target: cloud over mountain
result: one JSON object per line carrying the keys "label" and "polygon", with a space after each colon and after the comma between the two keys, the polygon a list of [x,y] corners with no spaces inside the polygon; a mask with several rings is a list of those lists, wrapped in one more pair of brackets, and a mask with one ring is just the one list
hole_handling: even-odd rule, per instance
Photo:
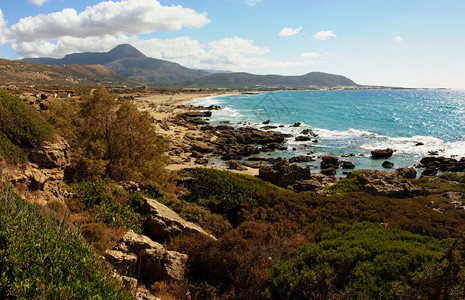
{"label": "cloud over mountain", "polygon": [[178,30],[184,27],[201,27],[210,22],[205,13],[198,13],[192,9],[179,6],[164,6],[154,0],[125,0],[120,2],[106,1],[86,8],[83,12],[79,13],[74,9],[65,9],[59,12],[23,18],[16,24],[11,27],[19,42],[28,42],[36,40],[52,40],[66,36],[83,38],[93,36],[117,35],[122,34],[138,34],[164,30]]}

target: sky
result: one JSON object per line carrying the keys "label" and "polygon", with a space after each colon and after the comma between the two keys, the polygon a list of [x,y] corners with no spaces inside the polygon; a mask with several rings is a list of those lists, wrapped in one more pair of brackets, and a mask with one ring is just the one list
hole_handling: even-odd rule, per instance
{"label": "sky", "polygon": [[69,53],[84,52],[105,52],[120,44],[130,43],[147,56],[176,62],[189,68],[246,72],[257,74],[301,75],[314,71],[344,75],[359,84],[422,88],[465,88],[465,0],[200,0],[115,0],[111,1],[93,0],[0,0],[0,58],[15,59],[26,57],[51,57],[60,58]]}

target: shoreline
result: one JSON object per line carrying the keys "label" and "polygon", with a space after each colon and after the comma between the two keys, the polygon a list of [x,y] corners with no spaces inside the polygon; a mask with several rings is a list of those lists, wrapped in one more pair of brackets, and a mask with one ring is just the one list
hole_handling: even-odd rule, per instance
{"label": "shoreline", "polygon": [[[240,91],[235,92],[219,92],[191,93],[185,92],[169,94],[154,94],[135,97],[134,102],[140,111],[148,112],[154,119],[157,132],[170,140],[170,149],[167,154],[170,156],[171,162],[165,168],[172,171],[178,171],[183,169],[194,168],[198,167],[232,171],[232,172],[254,176],[258,176],[258,169],[248,167],[244,170],[229,169],[221,166],[196,162],[196,159],[185,153],[174,153],[181,145],[184,141],[192,139],[193,136],[199,138],[205,134],[198,126],[188,128],[182,125],[176,124],[175,120],[177,116],[193,111],[187,106],[183,106],[187,103],[202,98],[221,96],[242,94],[248,92]],[[261,92],[254,91],[253,94]]]}
{"label": "shoreline", "polygon": [[[147,95],[136,97],[134,100],[139,110],[148,112],[154,118],[157,132],[170,140],[170,148],[167,154],[172,162],[165,168],[175,171],[190,168],[202,167],[230,171],[255,176],[259,175],[259,161],[262,167],[266,162],[273,164],[278,157],[273,155],[280,147],[284,148],[285,142],[281,141],[281,146],[275,145],[267,149],[262,149],[267,147],[266,143],[249,142],[249,145],[255,145],[256,152],[243,153],[239,156],[230,156],[224,157],[224,153],[217,150],[221,148],[226,148],[230,146],[225,138],[223,130],[235,131],[234,135],[246,128],[262,133],[287,135],[281,131],[270,131],[265,127],[272,127],[262,125],[250,127],[246,124],[238,128],[229,126],[229,122],[215,127],[203,120],[211,115],[211,111],[220,107],[205,107],[187,106],[186,103],[203,98],[229,95],[248,94],[248,92],[241,91],[229,92],[208,92],[200,93],[185,92]],[[334,157],[340,161],[335,167],[338,177],[343,177],[355,169],[372,169],[386,171],[393,171],[397,168],[408,167],[414,167],[418,170],[426,169],[420,161],[421,157],[411,165],[396,166],[380,168],[382,159],[377,168],[339,168],[339,164],[348,166],[352,161],[349,157],[355,157],[355,154]],[[289,158],[289,163],[315,161],[310,167],[317,171],[311,174],[323,173],[323,163],[322,156],[329,156],[323,153],[320,157],[309,153],[302,155],[296,153],[292,159],[299,157],[310,160],[293,161]],[[253,160],[248,158],[260,153],[270,152],[266,155],[259,155],[261,159]],[[228,164],[230,160],[239,162],[238,170]],[[221,159],[227,166],[222,166],[217,163]],[[255,91],[250,93],[256,94],[264,92]],[[309,138],[314,133],[310,129]],[[306,167],[308,164],[297,164]],[[226,132],[227,136],[233,133]],[[360,155],[369,158],[366,154]],[[221,126],[221,130],[215,130]],[[331,173],[327,175],[337,175]]]}

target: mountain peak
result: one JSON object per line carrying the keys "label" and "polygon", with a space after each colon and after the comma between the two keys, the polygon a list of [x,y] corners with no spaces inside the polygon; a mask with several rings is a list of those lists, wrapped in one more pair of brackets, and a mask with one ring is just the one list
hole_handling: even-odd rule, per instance
{"label": "mountain peak", "polygon": [[125,58],[140,57],[145,57],[145,55],[138,50],[136,48],[129,44],[122,44],[117,46],[108,52],[108,54],[112,59],[112,60]]}

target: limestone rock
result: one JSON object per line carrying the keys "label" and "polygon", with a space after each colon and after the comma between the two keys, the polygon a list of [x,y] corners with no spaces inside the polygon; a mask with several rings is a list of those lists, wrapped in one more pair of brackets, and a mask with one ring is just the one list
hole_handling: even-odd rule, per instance
{"label": "limestone rock", "polygon": [[364,186],[366,192],[375,196],[385,196],[395,198],[406,198],[421,194],[421,189],[406,180],[406,178],[397,172],[387,172],[375,170],[361,170],[349,174],[346,178],[352,178],[356,177],[360,183]]}
{"label": "limestone rock", "polygon": [[278,186],[283,187],[288,187],[293,185],[298,181],[311,179],[311,174],[309,166],[304,168],[296,165],[290,165],[285,161],[281,161],[271,166],[267,166],[259,168],[259,177],[263,180],[268,181]]}
{"label": "limestone rock", "polygon": [[172,279],[182,281],[186,272],[186,265],[188,256],[174,251],[162,251],[155,249],[145,249],[139,253],[138,257],[140,265],[140,269],[141,275],[151,282],[162,280],[167,280]]}
{"label": "limestone rock", "polygon": [[120,281],[137,297],[145,296],[139,299],[154,299],[145,287],[139,284],[144,283],[149,285],[159,280],[183,280],[186,272],[186,265],[188,256],[174,251],[168,251],[162,245],[151,240],[149,237],[137,234],[130,230],[123,237],[114,249],[105,251],[103,258],[112,265],[115,271],[114,277]]}
{"label": "limestone rock", "polygon": [[192,150],[197,151],[201,153],[211,153],[215,151],[215,147],[214,146],[203,142],[197,141],[193,141],[192,140],[191,145]]}
{"label": "limestone rock", "polygon": [[153,239],[159,241],[164,241],[176,235],[188,233],[197,233],[216,240],[214,236],[206,232],[199,226],[183,219],[175,212],[164,205],[155,200],[147,198],[145,198],[145,203],[143,209],[145,213],[150,215],[144,224],[144,232]]}
{"label": "limestone rock", "polygon": [[397,173],[402,176],[406,178],[407,179],[414,179],[416,178],[417,172],[414,167],[403,167],[405,168],[400,168],[396,170]]}
{"label": "limestone rock", "polygon": [[132,230],[129,230],[122,238],[114,249],[126,253],[132,253],[136,255],[145,249],[163,249],[162,245],[152,240],[146,236],[134,233]]}
{"label": "limestone rock", "polygon": [[104,259],[110,263],[113,267],[117,273],[123,276],[134,276],[136,272],[137,268],[137,256],[133,254],[123,252],[114,250],[108,250],[103,254]]}
{"label": "limestone rock", "polygon": [[228,169],[239,170],[247,170],[247,168],[242,165],[243,164],[237,161],[227,161],[226,163],[228,167]]}
{"label": "limestone rock", "polygon": [[56,143],[47,142],[46,141],[44,145],[35,147],[31,152],[29,156],[32,163],[36,164],[43,168],[63,168],[69,165],[69,145],[63,138],[59,138]]}

